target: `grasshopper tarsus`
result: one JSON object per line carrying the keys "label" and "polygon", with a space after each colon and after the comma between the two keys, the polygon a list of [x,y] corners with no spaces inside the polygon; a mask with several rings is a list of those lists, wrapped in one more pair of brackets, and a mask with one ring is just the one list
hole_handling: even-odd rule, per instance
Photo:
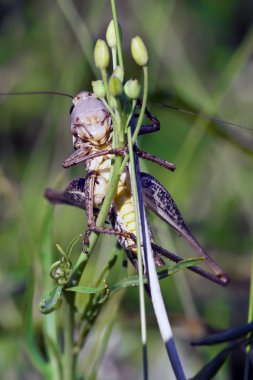
{"label": "grasshopper tarsus", "polygon": [[122,231],[118,229],[111,228],[99,227],[95,225],[90,225],[92,226],[89,226],[87,231],[91,232],[99,233],[112,235],[125,238],[126,239],[130,239],[136,242],[136,237],[133,233],[125,231]]}
{"label": "grasshopper tarsus", "polygon": [[227,286],[231,281],[231,280],[227,274],[226,273],[222,273],[216,276],[221,280],[221,282],[225,285],[223,286]]}

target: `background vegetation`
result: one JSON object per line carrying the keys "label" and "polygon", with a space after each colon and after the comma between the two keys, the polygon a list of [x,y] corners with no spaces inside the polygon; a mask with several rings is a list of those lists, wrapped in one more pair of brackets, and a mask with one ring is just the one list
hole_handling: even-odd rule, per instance
{"label": "background vegetation", "polygon": [[[192,376],[216,351],[190,348],[189,342],[213,329],[220,329],[247,322],[253,238],[252,193],[253,186],[252,169],[253,133],[211,122],[202,118],[190,117],[150,104],[150,109],[161,121],[161,132],[140,138],[140,144],[144,150],[176,163],[177,169],[173,175],[152,164],[143,163],[143,168],[151,173],[169,189],[194,233],[232,279],[230,287],[223,289],[191,274],[182,273],[163,281],[164,295],[187,375]],[[43,222],[49,207],[43,197],[44,188],[51,186],[63,187],[72,177],[84,175],[81,165],[66,172],[60,165],[73,148],[69,128],[70,99],[44,96],[17,97],[0,97],[0,143],[1,147],[0,186],[1,220],[0,319],[0,370],[2,380],[33,379],[39,378],[32,366],[24,342],[24,323],[27,310],[27,295],[34,274],[36,285],[34,301],[34,321],[39,341],[42,318],[38,311],[38,304],[42,294],[43,282],[40,256],[48,254],[42,236]],[[136,76],[140,74],[129,54],[130,39],[136,34],[141,35],[149,49],[150,59],[150,99],[194,110],[252,127],[253,63],[252,3],[248,1],[228,0],[221,2],[205,1],[132,0],[118,3],[119,18],[123,32],[124,61],[128,72]],[[103,36],[111,16],[109,2],[100,0],[73,1],[2,0],[0,6],[0,88],[2,92],[33,90],[59,90],[73,94],[90,88],[90,83],[94,76],[92,58],[94,40]],[[92,366],[100,362],[99,340],[104,324],[116,319],[107,349],[99,368],[98,379],[141,379],[141,349],[139,325],[138,292],[134,289],[126,291],[117,313],[118,299],[109,306],[114,313],[105,311],[87,345],[82,363],[83,367],[93,358]],[[60,207],[55,212],[52,238],[53,250],[56,241],[65,247],[72,238],[85,229],[85,218],[81,211]],[[170,367],[156,325],[151,308],[148,307],[150,378],[170,378]],[[150,215],[157,242],[185,257],[194,255],[190,248],[154,216]],[[89,282],[105,261],[106,256],[115,239],[106,237],[94,254],[90,264]],[[243,364],[237,352],[236,360],[230,361],[217,379],[239,379]]]}

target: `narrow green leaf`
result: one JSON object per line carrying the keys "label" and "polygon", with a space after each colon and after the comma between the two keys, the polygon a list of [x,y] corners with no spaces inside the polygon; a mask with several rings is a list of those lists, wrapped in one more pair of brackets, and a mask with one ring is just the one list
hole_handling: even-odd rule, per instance
{"label": "narrow green leaf", "polygon": [[[166,269],[161,270],[157,272],[157,273],[159,280],[163,279],[185,269],[189,267],[194,266],[201,264],[204,260],[205,259],[199,258],[188,258],[190,259],[183,260],[178,263],[173,267],[165,267]],[[139,286],[139,277],[136,275],[120,281],[113,286],[112,291],[113,292],[117,291],[123,288]],[[144,284],[146,284],[147,280],[146,276],[144,276],[143,281]]]}
{"label": "narrow green leaf", "polygon": [[173,273],[170,274],[172,274],[177,273],[175,272],[180,271],[189,267],[193,266],[197,266],[201,264],[205,261],[205,258],[201,258],[197,257],[199,258],[191,258],[183,260],[177,263],[172,269]]}
{"label": "narrow green leaf", "polygon": [[67,288],[66,291],[70,291],[82,293],[89,294],[94,294],[102,291],[106,288],[103,286],[104,287],[91,288],[93,287],[76,286],[75,287]]}
{"label": "narrow green leaf", "polygon": [[43,297],[43,298],[40,304],[39,309],[41,313],[46,314],[50,313],[60,307],[62,302],[62,294],[63,286],[57,285]]}
{"label": "narrow green leaf", "polygon": [[57,364],[59,371],[61,377],[63,372],[62,364],[61,349],[57,344],[49,335],[45,335],[45,340],[46,344],[50,349],[53,354]]}
{"label": "narrow green leaf", "polygon": [[66,257],[67,256],[63,249],[60,245],[61,244],[56,244],[56,247],[59,253],[64,257]]}
{"label": "narrow green leaf", "polygon": [[68,257],[71,254],[72,250],[74,247],[78,242],[82,236],[82,234],[79,234],[71,240],[69,244],[67,249],[66,254]]}
{"label": "narrow green leaf", "polygon": [[24,332],[25,338],[28,354],[32,362],[39,372],[46,378],[50,378],[49,368],[42,355],[38,347],[35,339],[35,335],[34,331],[32,313],[33,296],[34,290],[34,279],[30,276],[29,282],[28,280],[29,285],[26,296],[26,306],[25,310],[26,310],[24,317]]}

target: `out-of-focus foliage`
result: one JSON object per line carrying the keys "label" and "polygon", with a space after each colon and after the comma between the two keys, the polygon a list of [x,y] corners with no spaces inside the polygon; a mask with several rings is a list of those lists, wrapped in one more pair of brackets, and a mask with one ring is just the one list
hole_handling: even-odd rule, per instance
{"label": "out-of-focus foliage", "polygon": [[[162,282],[165,297],[179,343],[186,374],[192,377],[206,360],[215,354],[214,349],[208,349],[203,353],[188,346],[189,341],[204,333],[206,323],[221,329],[237,323],[246,323],[247,316],[250,270],[253,241],[252,193],[253,189],[252,164],[253,134],[242,129],[226,127],[150,105],[150,109],[161,121],[161,132],[139,138],[143,149],[176,163],[178,169],[172,174],[152,164],[142,164],[169,189],[194,232],[210,253],[230,275],[232,282],[228,289],[223,289],[191,274],[179,274]],[[2,379],[17,379],[21,373],[25,379],[35,379],[36,375],[23,345],[23,322],[26,309],[25,298],[31,271],[37,279],[34,306],[35,329],[39,330],[41,323],[38,307],[43,281],[40,267],[42,222],[48,206],[43,198],[43,191],[48,186],[64,187],[70,177],[84,175],[81,165],[66,172],[60,165],[73,148],[69,128],[70,99],[46,96],[0,97],[0,146],[1,260],[0,279],[1,283],[0,344],[1,355],[0,370]],[[206,1],[131,0],[126,2],[118,1],[118,14],[124,36],[123,45],[126,70],[138,76],[140,72],[130,57],[130,39],[137,34],[142,36],[149,50],[150,62],[150,98],[155,101],[164,102],[205,113],[252,127],[253,65],[252,1],[227,0],[222,2]],[[111,15],[109,1],[94,0],[76,1],[2,0],[0,6],[0,91],[57,90],[74,94],[81,90],[90,90],[90,81],[96,79],[91,63],[93,41],[103,36]],[[139,378],[141,352],[138,313],[138,291],[127,290],[98,378],[110,379]],[[66,246],[71,239],[85,228],[84,214],[78,210],[59,207],[55,214],[52,240]],[[157,332],[153,327],[152,309],[148,309],[151,378],[163,379],[170,369]],[[157,242],[185,257],[193,255],[188,246],[151,215]],[[89,282],[102,265],[114,238],[103,238],[103,244],[91,260]],[[224,369],[220,379],[238,379],[241,363],[237,362],[237,369],[235,363]],[[65,16],[72,17],[72,7],[68,8],[69,3],[74,7],[75,23],[71,26]]]}

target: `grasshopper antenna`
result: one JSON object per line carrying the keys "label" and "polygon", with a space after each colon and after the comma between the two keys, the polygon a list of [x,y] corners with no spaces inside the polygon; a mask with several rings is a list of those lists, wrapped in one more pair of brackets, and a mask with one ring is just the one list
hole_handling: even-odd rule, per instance
{"label": "grasshopper antenna", "polygon": [[72,99],[75,97],[71,95],[63,92],[53,91],[26,91],[24,92],[12,92],[6,93],[0,92],[0,96],[7,96],[24,95],[56,95],[68,97]]}
{"label": "grasshopper antenna", "polygon": [[205,114],[183,109],[178,107],[166,104],[165,104],[154,102],[153,101],[149,103],[151,103],[157,106],[171,109],[172,110],[183,113],[193,116],[199,116],[205,119],[210,120],[216,122],[222,123],[222,124],[231,126],[244,129],[249,131],[253,132],[253,128],[252,128],[235,123],[223,120],[215,117],[211,117]]}

